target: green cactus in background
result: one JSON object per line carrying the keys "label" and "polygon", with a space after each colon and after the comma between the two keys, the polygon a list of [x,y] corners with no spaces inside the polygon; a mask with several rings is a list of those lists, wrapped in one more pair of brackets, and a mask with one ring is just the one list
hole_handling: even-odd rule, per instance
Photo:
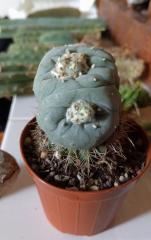
{"label": "green cactus in background", "polygon": [[71,32],[67,31],[63,30],[65,31],[52,31],[41,35],[40,39],[39,37],[39,41],[42,45],[43,44],[49,45],[50,43],[54,45],[55,46],[56,46],[72,43],[76,43],[77,41],[73,36],[73,34]]}
{"label": "green cactus in background", "polygon": [[141,82],[137,81],[138,82],[133,83],[133,85],[128,84],[128,83],[121,85],[120,86],[120,92],[123,106],[123,110],[127,111],[128,112],[132,110],[137,107],[140,108],[144,107],[149,106],[151,105],[151,96],[149,92],[145,89],[143,87]]}
{"label": "green cactus in background", "polygon": [[34,81],[34,91],[38,104],[38,109],[37,120],[39,125],[45,132],[50,142],[67,148],[80,149],[89,149],[103,143],[110,137],[118,126],[120,118],[120,111],[121,101],[118,89],[119,85],[119,78],[113,57],[102,49],[94,48],[78,45],[66,45],[66,46],[54,48],[45,55],[40,64]]}
{"label": "green cactus in background", "polygon": [[25,30],[24,35],[26,35],[25,31],[26,32],[29,32],[34,35],[38,32],[45,31],[51,31],[56,30],[54,31],[59,31],[64,29],[70,31],[78,30],[79,28],[80,32],[83,28],[83,31],[88,32],[92,29],[93,32],[94,28],[96,30],[104,31],[107,27],[106,23],[101,19],[96,19],[76,18],[61,18],[63,19],[57,18],[52,18],[43,17],[39,18],[31,18],[24,20],[25,19],[19,20],[14,20],[4,19],[0,19],[0,38],[13,38],[18,30],[18,29],[22,29]]}
{"label": "green cactus in background", "polygon": [[100,19],[71,18],[62,18],[64,19],[56,18],[42,17],[40,18],[34,18],[32,19],[18,20],[0,19],[0,39],[5,38],[13,38],[13,43],[9,47],[7,51],[0,53],[0,82],[1,86],[0,93],[0,97],[12,96],[14,94],[22,95],[26,95],[32,92],[31,81],[35,75],[37,67],[42,57],[47,51],[53,47],[70,43],[71,44],[79,42],[84,35],[88,33],[95,34],[99,34],[106,29],[106,23]]}

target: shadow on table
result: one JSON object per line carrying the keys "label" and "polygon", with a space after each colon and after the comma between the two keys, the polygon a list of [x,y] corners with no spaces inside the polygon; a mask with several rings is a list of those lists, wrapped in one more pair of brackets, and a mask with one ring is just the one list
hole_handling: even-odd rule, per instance
{"label": "shadow on table", "polygon": [[14,181],[15,182],[10,183],[10,187],[8,184],[5,194],[1,197],[8,197],[9,195],[16,194],[16,193],[32,186],[33,184],[32,178],[29,176],[24,166],[22,166],[24,165],[20,166],[20,171],[17,177]]}
{"label": "shadow on table", "polygon": [[[151,171],[150,169],[143,177],[140,181],[128,195],[125,200],[114,222],[111,227],[112,228],[116,226],[124,223],[140,216],[146,213],[151,211]],[[10,195],[15,194],[18,192],[30,187],[34,184],[31,178],[28,174],[24,166],[21,166],[21,169],[19,175],[16,180],[13,186],[7,192],[3,197],[6,197]]]}
{"label": "shadow on table", "polygon": [[139,217],[139,216],[151,211],[151,170],[147,172],[140,181],[128,195],[125,200],[116,218],[112,227],[116,226],[125,222],[133,219]]}

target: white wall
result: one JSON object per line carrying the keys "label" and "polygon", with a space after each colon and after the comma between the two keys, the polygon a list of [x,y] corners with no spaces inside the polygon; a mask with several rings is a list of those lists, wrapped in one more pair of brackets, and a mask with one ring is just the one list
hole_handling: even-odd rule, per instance
{"label": "white wall", "polygon": [[[25,12],[27,9],[27,5],[31,4],[30,3],[30,2],[33,3],[33,10],[35,10],[49,7],[50,8],[56,6],[65,6],[65,5],[79,7],[80,4],[78,3],[81,1],[77,0],[0,0],[0,17],[2,17],[10,14],[10,9],[12,9],[19,10],[21,6],[24,2],[24,6]],[[89,0],[84,0],[87,1]],[[23,12],[23,7],[22,10]]]}
{"label": "white wall", "polygon": [[22,0],[0,0],[0,16],[4,16],[8,14],[9,7],[10,8],[17,8],[19,5],[21,1]]}
{"label": "white wall", "polygon": [[96,0],[0,0],[0,17],[7,16],[8,16],[11,18],[21,18],[26,16],[26,14],[35,10],[50,8],[54,7],[67,6],[71,6],[79,8],[82,12],[86,12],[90,10],[91,9],[92,11],[92,6],[95,1]]}

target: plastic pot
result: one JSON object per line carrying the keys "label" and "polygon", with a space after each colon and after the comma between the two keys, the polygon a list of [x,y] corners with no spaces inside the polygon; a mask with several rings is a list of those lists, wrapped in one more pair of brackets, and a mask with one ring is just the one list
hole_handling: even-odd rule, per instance
{"label": "plastic pot", "polygon": [[151,157],[151,148],[148,143],[146,135],[142,129],[138,125],[138,131],[140,131],[140,137],[144,140],[144,144],[147,144],[147,157],[145,166],[141,172],[136,177],[131,180],[116,187],[111,187],[113,188],[97,191],[75,191],[63,189],[60,188],[45,182],[32,170],[26,159],[24,152],[24,141],[32,127],[32,123],[36,121],[33,119],[24,127],[20,140],[20,145],[22,157],[29,173],[32,177],[35,183],[40,196],[43,208],[46,215],[51,224],[61,231],[64,232],[77,235],[93,235],[101,232],[110,226],[128,191],[133,188],[136,183],[147,169],[149,165]]}

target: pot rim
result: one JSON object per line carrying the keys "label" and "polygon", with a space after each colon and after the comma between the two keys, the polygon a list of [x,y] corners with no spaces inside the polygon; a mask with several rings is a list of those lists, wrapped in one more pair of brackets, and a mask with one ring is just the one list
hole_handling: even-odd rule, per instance
{"label": "pot rim", "polygon": [[90,196],[100,194],[106,194],[110,192],[116,192],[120,190],[121,189],[123,189],[129,185],[137,181],[146,171],[149,167],[151,163],[151,144],[145,132],[142,127],[137,124],[140,129],[145,137],[148,143],[148,146],[146,158],[146,162],[144,167],[136,177],[134,177],[126,182],[118,185],[117,187],[113,187],[106,189],[95,191],[81,191],[83,190],[78,191],[61,188],[54,185],[46,182],[38,176],[39,175],[35,173],[27,161],[23,150],[23,142],[25,137],[25,133],[29,131],[30,125],[34,120],[35,122],[36,117],[34,117],[26,124],[21,133],[19,141],[20,145],[20,149],[21,155],[26,167],[28,170],[29,174],[34,176],[36,178],[43,184],[48,187],[58,191],[63,192],[75,194],[78,193],[78,195],[82,196],[84,195],[88,195]]}

